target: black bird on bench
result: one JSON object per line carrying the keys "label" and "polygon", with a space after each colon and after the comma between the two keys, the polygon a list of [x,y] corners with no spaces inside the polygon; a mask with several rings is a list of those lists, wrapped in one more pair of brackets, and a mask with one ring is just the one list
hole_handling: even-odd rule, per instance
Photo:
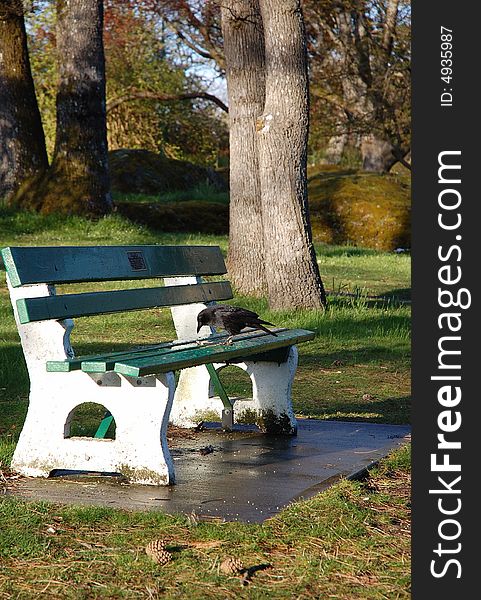
{"label": "black bird on bench", "polygon": [[250,327],[264,331],[276,337],[277,334],[263,326],[268,325],[274,326],[273,324],[259,318],[258,314],[252,311],[242,308],[229,305],[214,305],[204,309],[197,315],[197,334],[203,326],[209,326],[222,328],[228,332],[230,336],[225,343],[232,344],[232,337],[238,334],[246,327]]}

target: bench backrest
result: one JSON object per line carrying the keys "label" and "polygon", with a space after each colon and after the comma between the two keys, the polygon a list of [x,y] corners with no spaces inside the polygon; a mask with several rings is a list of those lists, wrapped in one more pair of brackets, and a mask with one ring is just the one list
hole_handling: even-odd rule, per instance
{"label": "bench backrest", "polygon": [[17,297],[16,306],[19,322],[23,324],[46,320],[56,320],[84,316],[168,306],[188,305],[232,298],[231,286],[227,281],[202,282],[200,276],[225,275],[226,269],[220,248],[208,246],[151,246],[11,247],[5,248],[1,251],[11,288],[41,284],[48,285],[87,282],[116,281],[165,278],[167,283],[188,283],[162,287],[140,288],[56,295],[54,290],[47,296],[44,292],[35,297]]}

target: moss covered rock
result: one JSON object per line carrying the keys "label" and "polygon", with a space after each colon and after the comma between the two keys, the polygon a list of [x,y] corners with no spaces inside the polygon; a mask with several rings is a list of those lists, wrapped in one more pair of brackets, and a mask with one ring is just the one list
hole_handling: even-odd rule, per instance
{"label": "moss covered rock", "polygon": [[392,250],[398,247],[410,248],[410,184],[408,176],[398,175],[383,175],[324,167],[310,174],[309,185],[309,199],[313,237],[315,241],[331,244],[350,244],[384,250]]}
{"label": "moss covered rock", "polygon": [[[314,241],[332,244],[348,244],[390,251],[398,247],[410,248],[410,182],[408,174],[379,175],[323,165],[316,169],[311,169],[309,180],[309,197],[311,220]],[[217,181],[220,189],[226,189],[226,184],[221,175],[207,169],[179,161],[174,161],[148,151],[130,150],[119,150],[111,153],[111,161],[113,188],[119,190],[119,185],[124,193],[158,194],[161,185],[164,191],[185,190],[207,181]],[[156,229],[169,232],[195,232],[224,235],[228,234],[229,218],[228,204],[198,200],[171,202],[132,202],[125,200],[117,204],[117,211],[132,220]],[[209,179],[209,173],[213,174],[215,180]]]}
{"label": "moss covered rock", "polygon": [[227,183],[224,177],[211,168],[199,166],[188,162],[171,159],[164,155],[145,150],[121,149],[109,152],[109,161],[112,190],[116,192],[154,195],[172,191],[185,190],[193,188],[202,183],[208,183],[220,191],[227,190]]}

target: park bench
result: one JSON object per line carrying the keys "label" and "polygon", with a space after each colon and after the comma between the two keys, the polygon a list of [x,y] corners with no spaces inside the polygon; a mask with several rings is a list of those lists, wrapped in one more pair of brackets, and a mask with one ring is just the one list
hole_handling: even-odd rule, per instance
{"label": "park bench", "polygon": [[[174,484],[174,469],[166,438],[168,422],[181,427],[194,427],[208,415],[217,414],[227,429],[244,418],[257,422],[264,432],[280,434],[296,434],[296,423],[291,404],[291,387],[297,364],[296,343],[313,339],[313,331],[276,329],[277,337],[258,331],[246,331],[235,337],[233,345],[225,345],[226,335],[215,334],[206,326],[196,333],[196,315],[210,302],[233,298],[229,281],[209,281],[227,272],[219,247],[199,246],[152,246],[35,247],[9,247],[2,250],[12,304],[30,379],[29,409],[12,461],[12,468],[27,476],[46,476],[57,470],[121,473],[132,482],[144,484]],[[74,318],[154,308],[170,307],[178,340],[147,346],[138,345],[126,351],[75,356],[70,339]],[[235,410],[218,377],[218,371],[229,364],[235,364],[250,375],[254,398],[235,401]],[[70,436],[72,419],[77,407],[93,402],[105,408],[105,415],[94,437]],[[55,287],[88,282],[90,289],[68,293],[57,294]],[[122,281],[122,289],[91,291],[92,283]],[[155,287],[123,287],[144,279],[153,279]],[[115,439],[105,439],[105,433],[115,419]],[[209,343],[201,346],[198,339],[207,337]],[[174,371],[181,371],[176,384]]]}

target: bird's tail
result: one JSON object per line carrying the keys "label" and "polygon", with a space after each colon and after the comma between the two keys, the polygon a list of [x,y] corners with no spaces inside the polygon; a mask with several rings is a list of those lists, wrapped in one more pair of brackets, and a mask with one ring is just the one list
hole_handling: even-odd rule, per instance
{"label": "bird's tail", "polygon": [[273,324],[266,321],[260,320],[256,323],[256,327],[267,333],[272,335],[276,337],[278,337],[276,333],[263,326],[262,323],[268,325],[274,326]]}

